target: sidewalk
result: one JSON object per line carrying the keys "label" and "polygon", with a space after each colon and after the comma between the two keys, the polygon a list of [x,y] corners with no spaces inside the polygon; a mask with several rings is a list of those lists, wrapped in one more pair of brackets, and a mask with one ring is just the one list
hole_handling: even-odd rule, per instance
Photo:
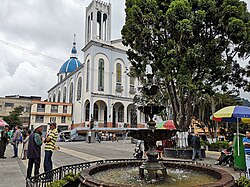
{"label": "sidewalk", "polygon": [[[19,158],[11,158],[13,155],[13,147],[10,145],[7,146],[6,155],[7,159],[0,159],[0,187],[25,187],[25,168],[22,168],[21,161]],[[20,166],[21,164],[21,168]]]}

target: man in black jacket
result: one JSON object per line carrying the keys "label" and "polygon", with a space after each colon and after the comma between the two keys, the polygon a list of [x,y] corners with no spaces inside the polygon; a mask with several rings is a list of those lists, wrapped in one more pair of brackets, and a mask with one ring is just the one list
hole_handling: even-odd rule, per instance
{"label": "man in black jacket", "polygon": [[6,159],[5,155],[6,147],[8,143],[8,133],[9,129],[8,125],[6,125],[4,130],[2,131],[1,131],[0,146],[0,159]]}
{"label": "man in black jacket", "polygon": [[203,160],[202,158],[201,151],[201,147],[200,138],[197,132],[194,137],[193,135],[192,142],[193,151],[192,160],[195,161],[196,152],[197,154],[198,152],[199,160]]}

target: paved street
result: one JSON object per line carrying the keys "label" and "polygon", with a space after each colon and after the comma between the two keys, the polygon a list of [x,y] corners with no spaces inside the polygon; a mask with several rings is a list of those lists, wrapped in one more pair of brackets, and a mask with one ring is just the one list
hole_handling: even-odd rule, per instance
{"label": "paved street", "polygon": [[[87,161],[90,161],[104,159],[132,158],[133,158],[133,152],[136,144],[132,144],[127,140],[125,141],[114,142],[108,141],[104,141],[100,143],[93,143],[89,144],[85,142],[59,142],[56,144],[62,148],[58,151],[54,151],[53,160],[54,168],[64,165],[79,163]],[[25,179],[27,163],[27,160],[22,160],[18,158],[11,158],[12,154],[12,146],[8,145],[6,153],[7,159],[0,159],[0,177],[1,181],[0,183],[0,187],[12,186],[25,187]],[[202,162],[204,163],[213,165],[216,159],[219,155],[219,153],[213,152],[207,152],[207,158]],[[232,168],[225,167],[219,166],[219,167],[228,171],[231,173],[237,178],[240,177],[238,173],[234,172]],[[43,154],[42,156],[42,161],[41,165],[40,172],[43,172]]]}

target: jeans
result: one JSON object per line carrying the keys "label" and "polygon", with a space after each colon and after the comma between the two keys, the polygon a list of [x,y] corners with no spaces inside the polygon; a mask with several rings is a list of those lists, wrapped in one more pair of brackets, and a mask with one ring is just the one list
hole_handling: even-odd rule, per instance
{"label": "jeans", "polygon": [[18,155],[18,149],[19,141],[14,141],[16,142],[13,142],[14,156],[15,157],[19,156]]}
{"label": "jeans", "polygon": [[33,164],[35,164],[35,169],[34,174],[37,175],[39,174],[40,164],[40,158],[30,158],[28,162],[27,177],[28,178],[30,178],[32,173]]}
{"label": "jeans", "polygon": [[192,160],[195,160],[196,153],[198,153],[199,159],[202,159],[201,150],[202,149],[195,149],[194,147],[193,151]]}
{"label": "jeans", "polygon": [[54,152],[50,151],[45,151],[44,166],[44,170],[45,172],[49,171],[53,169],[52,162],[52,153]]}
{"label": "jeans", "polygon": [[247,178],[250,179],[250,155],[249,154],[245,154],[246,164]]}

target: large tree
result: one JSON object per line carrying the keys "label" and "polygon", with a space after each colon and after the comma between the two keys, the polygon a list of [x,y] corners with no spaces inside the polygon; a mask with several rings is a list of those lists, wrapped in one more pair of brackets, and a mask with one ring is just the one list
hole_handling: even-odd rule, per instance
{"label": "large tree", "polygon": [[8,116],[4,116],[3,119],[5,121],[9,124],[11,128],[12,128],[17,125],[20,126],[22,125],[22,122],[19,117],[22,115],[23,107],[22,106],[16,107],[15,107],[13,111],[12,110]]}
{"label": "large tree", "polygon": [[240,87],[249,92],[249,84],[246,78],[246,70],[241,66],[237,60],[243,58],[247,58],[250,53],[250,16],[245,2],[237,0],[126,0],[126,21],[122,31],[123,44],[129,46],[128,57],[132,64],[135,74],[142,79],[146,64],[150,63],[156,76],[161,77],[162,86],[166,90],[172,106],[174,120],[181,129],[187,128],[191,122],[193,110],[193,103],[195,99],[200,97],[204,94],[212,94],[221,91],[225,92],[231,89],[237,91]]}

